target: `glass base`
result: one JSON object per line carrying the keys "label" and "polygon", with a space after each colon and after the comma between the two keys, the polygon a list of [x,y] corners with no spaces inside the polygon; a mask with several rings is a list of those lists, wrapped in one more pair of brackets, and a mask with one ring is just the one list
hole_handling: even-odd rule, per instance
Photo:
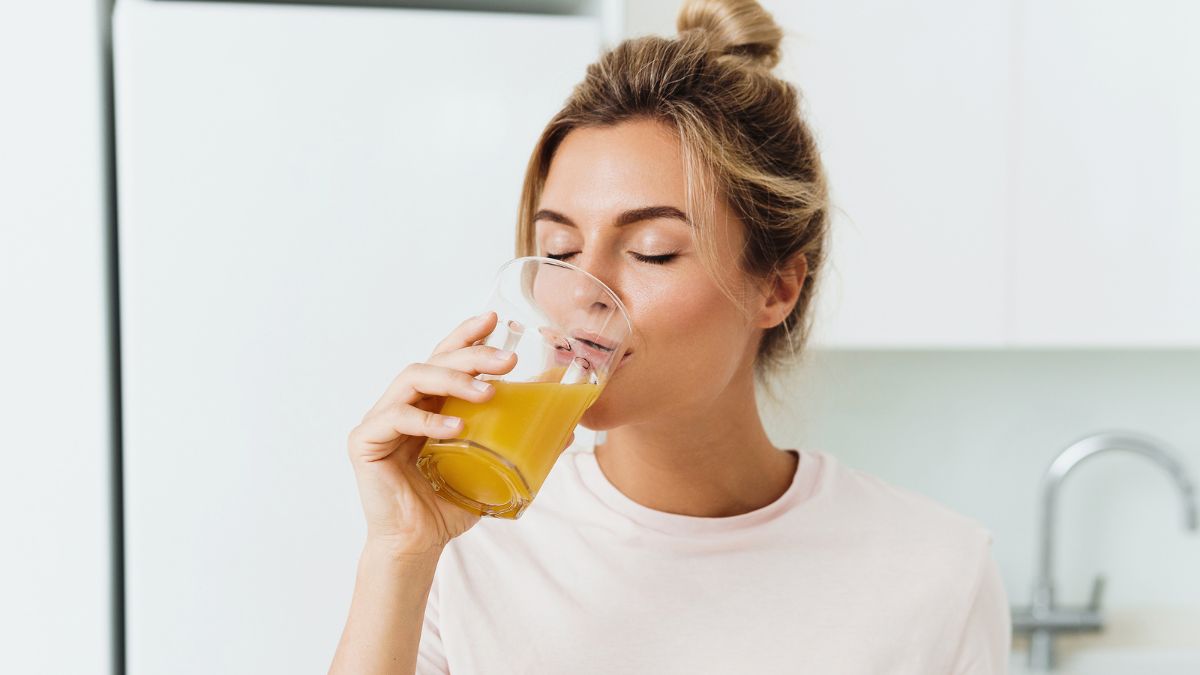
{"label": "glass base", "polygon": [[516,520],[524,513],[533,498],[527,482],[516,467],[503,457],[486,447],[466,439],[430,439],[422,450],[417,462],[418,468],[429,481],[436,494],[447,501],[478,515]]}

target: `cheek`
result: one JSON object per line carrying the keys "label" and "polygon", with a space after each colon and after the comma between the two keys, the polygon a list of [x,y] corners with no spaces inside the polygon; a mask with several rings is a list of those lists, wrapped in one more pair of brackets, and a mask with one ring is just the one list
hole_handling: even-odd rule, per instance
{"label": "cheek", "polygon": [[721,360],[737,351],[737,337],[745,331],[744,322],[736,309],[717,288],[697,283],[676,289],[642,313],[641,332],[645,350],[652,353],[655,363],[670,363],[672,370],[702,371],[704,366]]}
{"label": "cheek", "polygon": [[732,305],[718,290],[679,289],[659,302],[634,304],[634,323],[640,338],[634,355],[614,376],[599,399],[583,416],[581,423],[586,428],[599,430],[643,420],[667,409],[712,399],[723,390],[738,367],[743,353],[745,323]]}

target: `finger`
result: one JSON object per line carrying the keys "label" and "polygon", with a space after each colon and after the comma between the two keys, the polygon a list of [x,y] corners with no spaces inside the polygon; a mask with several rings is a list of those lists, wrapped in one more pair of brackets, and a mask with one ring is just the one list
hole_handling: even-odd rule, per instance
{"label": "finger", "polygon": [[397,441],[405,437],[454,438],[463,432],[463,424],[460,419],[404,405],[395,405],[370,416],[351,431],[348,440],[348,448],[351,454],[366,461],[376,461],[388,457],[397,448]]}
{"label": "finger", "polygon": [[515,367],[517,358],[513,352],[507,352],[498,348],[484,345],[474,345],[431,357],[429,364],[463,371],[473,377],[484,373],[497,375],[507,373]]}
{"label": "finger", "polygon": [[397,405],[414,405],[431,396],[451,396],[473,402],[482,402],[490,399],[494,394],[494,387],[486,381],[475,379],[472,375],[457,369],[423,363],[413,363],[406,367],[393,381],[385,392],[366,415],[370,416],[381,410]]}
{"label": "finger", "polygon": [[489,310],[480,316],[473,317],[461,323],[444,339],[434,348],[431,357],[472,345],[488,336],[495,326],[498,318],[494,311]]}

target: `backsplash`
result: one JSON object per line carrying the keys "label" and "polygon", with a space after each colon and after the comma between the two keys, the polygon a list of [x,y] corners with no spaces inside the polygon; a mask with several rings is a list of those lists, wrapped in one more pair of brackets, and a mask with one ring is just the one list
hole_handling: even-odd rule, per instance
{"label": "backsplash", "polygon": [[[1133,430],[1161,440],[1186,465],[1194,482],[1200,481],[1200,351],[1032,350],[992,351],[814,351],[776,388],[781,404],[760,393],[760,404],[770,436],[779,447],[803,446],[829,451],[847,464],[926,495],[986,525],[994,534],[993,548],[1012,604],[1028,605],[1035,572],[1039,484],[1046,467],[1059,452],[1080,437],[1107,430]],[[1200,536],[1185,530],[1181,498],[1165,471],[1144,457],[1109,451],[1085,460],[1067,476],[1059,493],[1054,577],[1058,604],[1086,605],[1094,577],[1101,573],[1108,579],[1102,604],[1106,627],[1101,634],[1062,637],[1063,654],[1080,646],[1200,647]]]}

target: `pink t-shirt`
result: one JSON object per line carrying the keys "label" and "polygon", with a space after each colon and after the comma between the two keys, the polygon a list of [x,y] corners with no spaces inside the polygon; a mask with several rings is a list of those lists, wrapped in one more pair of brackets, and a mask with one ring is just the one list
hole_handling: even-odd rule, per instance
{"label": "pink t-shirt", "polygon": [[845,465],[824,451],[802,449],[792,485],[778,500],[753,512],[711,519],[656,511],[629,499],[606,478],[590,448],[563,453],[528,511],[515,521],[486,518],[447,546],[438,565],[425,616],[417,667],[418,675],[452,673],[456,675],[653,673],[659,675],[810,673],[817,674],[1001,675],[1006,674],[1012,629],[1007,596],[991,553],[991,532],[975,521],[917,493],[899,488]]}

